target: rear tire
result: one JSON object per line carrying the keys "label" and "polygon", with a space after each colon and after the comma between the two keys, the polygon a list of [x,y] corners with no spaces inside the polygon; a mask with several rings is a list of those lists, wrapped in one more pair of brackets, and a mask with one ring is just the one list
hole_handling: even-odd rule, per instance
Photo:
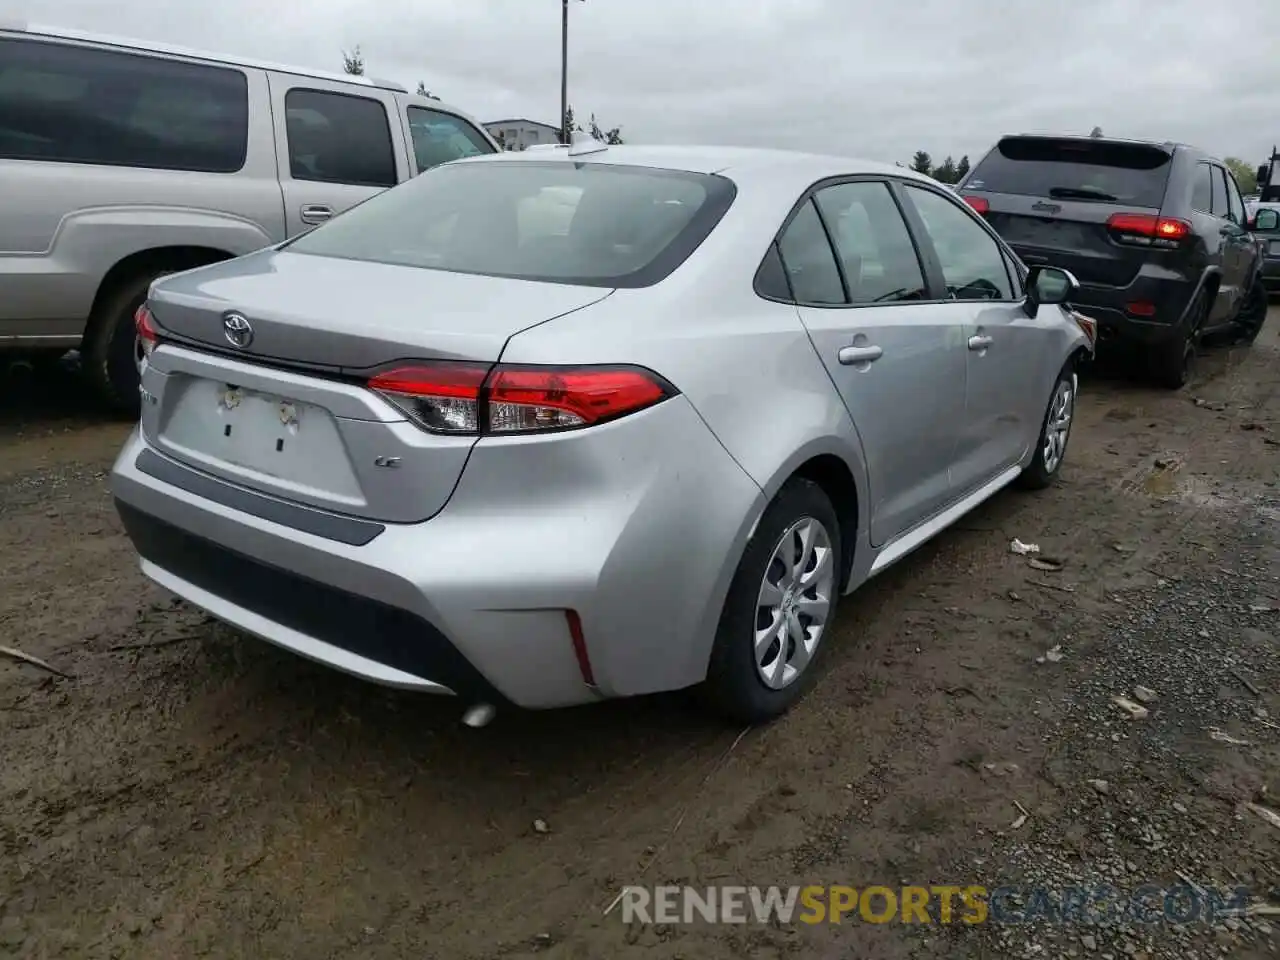
{"label": "rear tire", "polygon": [[1251,344],[1255,341],[1267,318],[1270,299],[1260,276],[1255,276],[1236,321],[1238,343]]}
{"label": "rear tire", "polygon": [[91,317],[82,353],[83,372],[94,390],[113,412],[136,419],[140,414],[139,348],[134,320],[137,309],[144,303],[151,283],[173,271],[156,271],[125,281],[103,297]]}
{"label": "rear tire", "polygon": [[777,718],[798,701],[812,680],[814,664],[827,638],[841,590],[842,548],[837,515],[826,493],[814,482],[797,478],[784,485],[764,513],[744,551],[727,596],[714,643],[706,679],[700,691],[708,705],[731,722],[754,725]]}
{"label": "rear tire", "polygon": [[1037,441],[1035,453],[1031,462],[1017,478],[1017,484],[1025,490],[1038,490],[1049,487],[1056,477],[1065,458],[1076,405],[1077,385],[1074,362],[1068,360],[1056,378]]}
{"label": "rear tire", "polygon": [[1189,310],[1190,317],[1187,328],[1181,335],[1158,347],[1152,359],[1153,372],[1156,382],[1168,390],[1179,390],[1189,382],[1194,374],[1201,330],[1208,314],[1210,300],[1202,289],[1196,296]]}

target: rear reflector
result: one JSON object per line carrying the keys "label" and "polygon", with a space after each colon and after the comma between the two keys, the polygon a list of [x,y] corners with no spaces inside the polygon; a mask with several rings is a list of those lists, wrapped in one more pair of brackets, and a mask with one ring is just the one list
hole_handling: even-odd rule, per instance
{"label": "rear reflector", "polygon": [[1153,317],[1156,313],[1156,308],[1155,304],[1145,301],[1135,301],[1126,304],[1125,310],[1129,314],[1136,317]]}
{"label": "rear reflector", "polygon": [[1175,246],[1191,234],[1192,226],[1188,221],[1146,214],[1118,213],[1111,216],[1107,221],[1107,227],[1121,242],[1136,243],[1142,245],[1168,247]]}
{"label": "rear reflector", "polygon": [[145,303],[136,310],[134,319],[136,335],[141,346],[145,357],[150,357],[158,343],[158,336],[152,314]]}
{"label": "rear reflector", "polygon": [[566,618],[575,655],[583,681],[590,687],[595,687],[596,683],[586,644],[580,617],[576,610],[566,610]]}
{"label": "rear reflector", "polygon": [[458,434],[516,434],[580,428],[602,423],[645,409],[675,394],[674,388],[646,370],[632,367],[542,367],[511,365],[488,366],[444,361],[403,366],[377,375],[367,383],[422,428],[431,432]]}
{"label": "rear reflector", "polygon": [[984,215],[989,211],[989,203],[985,198],[974,196],[966,195],[962,197],[968,205],[979,214]]}

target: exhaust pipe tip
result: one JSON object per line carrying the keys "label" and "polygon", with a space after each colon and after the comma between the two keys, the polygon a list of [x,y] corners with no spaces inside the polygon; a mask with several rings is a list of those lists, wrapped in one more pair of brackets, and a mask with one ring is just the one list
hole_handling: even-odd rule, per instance
{"label": "exhaust pipe tip", "polygon": [[497,713],[495,709],[491,704],[483,703],[472,706],[464,713],[463,722],[466,726],[475,729],[481,728],[489,724]]}

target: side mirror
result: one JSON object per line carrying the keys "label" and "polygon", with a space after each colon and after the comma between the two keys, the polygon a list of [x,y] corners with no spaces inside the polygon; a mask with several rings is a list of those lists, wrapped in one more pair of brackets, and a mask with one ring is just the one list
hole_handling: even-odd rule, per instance
{"label": "side mirror", "polygon": [[1029,316],[1034,318],[1038,312],[1039,306],[1047,304],[1064,304],[1071,300],[1079,289],[1079,282],[1069,271],[1051,266],[1033,266],[1029,271],[1026,282],[1027,297],[1026,311]]}
{"label": "side mirror", "polygon": [[1264,209],[1258,211],[1251,222],[1251,229],[1266,232],[1275,231],[1280,228],[1280,213],[1272,209]]}

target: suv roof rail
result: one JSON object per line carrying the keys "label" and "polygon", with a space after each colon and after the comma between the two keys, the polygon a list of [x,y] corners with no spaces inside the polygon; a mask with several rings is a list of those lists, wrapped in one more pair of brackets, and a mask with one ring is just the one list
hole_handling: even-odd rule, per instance
{"label": "suv roof rail", "polygon": [[533,144],[525,148],[526,152],[534,150],[554,150],[569,149],[569,144],[553,143],[548,144]]}

